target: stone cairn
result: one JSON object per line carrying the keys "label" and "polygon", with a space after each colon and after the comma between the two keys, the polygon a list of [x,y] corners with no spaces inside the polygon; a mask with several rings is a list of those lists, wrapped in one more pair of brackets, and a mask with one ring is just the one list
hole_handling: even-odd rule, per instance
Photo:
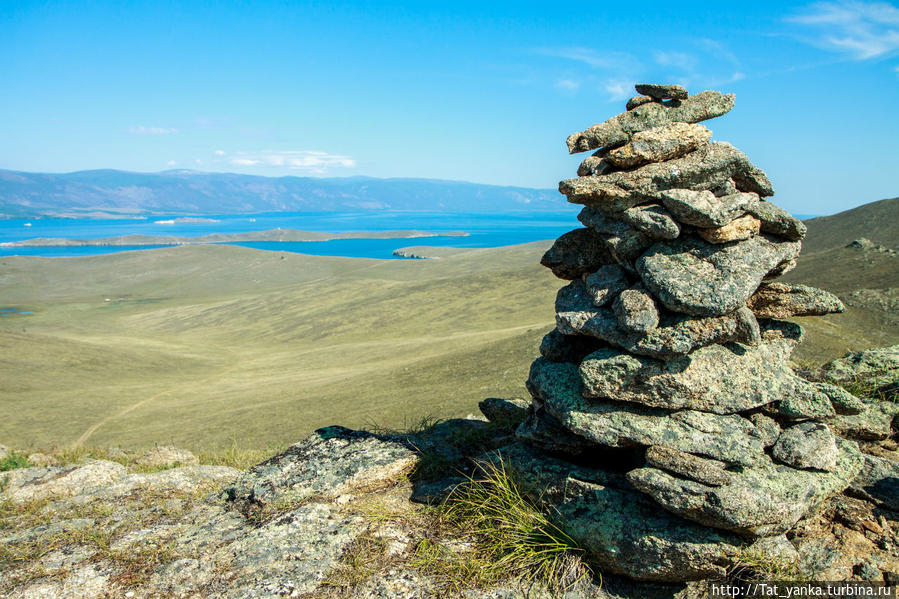
{"label": "stone cairn", "polygon": [[796,553],[784,535],[806,514],[846,487],[859,472],[862,460],[856,443],[836,437],[825,422],[835,414],[857,414],[865,406],[839,387],[802,380],[792,372],[788,358],[803,334],[800,326],[780,319],[843,311],[840,299],[822,290],[772,281],[794,267],[806,229],[803,223],[765,199],[774,193],[767,176],[732,144],[710,141],[713,133],[699,122],[728,113],[736,97],[709,90],[692,96],[677,85],[636,85],[639,96],[628,101],[626,112],[567,138],[570,153],[597,150],[580,165],[577,178],[561,181],[560,190],[570,202],[585,205],[578,218],[584,226],[562,235],[540,261],[569,284],[559,291],[555,303],[557,327],[544,338],[526,384],[533,400],[516,436],[526,442],[506,448],[515,468],[533,481],[600,569],[643,580],[682,581],[720,578],[749,554],[792,560]]}

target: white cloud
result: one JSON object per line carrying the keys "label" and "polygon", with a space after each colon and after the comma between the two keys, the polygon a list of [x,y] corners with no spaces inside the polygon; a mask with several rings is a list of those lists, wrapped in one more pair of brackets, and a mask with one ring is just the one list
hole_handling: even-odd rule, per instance
{"label": "white cloud", "polygon": [[630,68],[637,62],[634,56],[625,52],[610,51],[598,52],[590,48],[580,47],[567,47],[563,48],[541,48],[536,50],[537,54],[580,62],[592,67],[608,69],[617,68]]}
{"label": "white cloud", "polygon": [[863,60],[891,54],[899,51],[899,8],[885,2],[823,2],[811,5],[805,13],[787,19],[787,21],[800,24],[817,30],[817,35],[808,42],[833,51],[845,54],[854,59]]}
{"label": "white cloud", "polygon": [[695,69],[698,60],[693,56],[683,52],[659,51],[654,53],[654,59],[658,65],[676,67],[684,70],[691,71]]}
{"label": "white cloud", "polygon": [[128,133],[139,135],[163,135],[176,134],[180,131],[176,128],[148,127],[140,125],[131,127],[128,129]]}
{"label": "white cloud", "polygon": [[636,93],[633,88],[635,84],[631,81],[615,80],[610,80],[603,85],[604,89],[609,95],[609,101],[627,100]]}
{"label": "white cloud", "polygon": [[167,166],[174,166],[176,165],[176,161],[172,160],[170,160],[167,162]]}
{"label": "white cloud", "polygon": [[226,153],[222,150],[217,150],[214,152],[216,156],[224,156],[225,154]]}
{"label": "white cloud", "polygon": [[576,92],[581,86],[580,82],[570,79],[560,79],[556,81],[555,86],[558,89],[568,92]]}
{"label": "white cloud", "polygon": [[318,174],[322,174],[333,168],[352,168],[356,166],[355,160],[348,156],[331,154],[319,151],[279,151],[267,150],[258,152],[238,152],[229,160],[230,164],[237,166],[257,166],[278,167]]}

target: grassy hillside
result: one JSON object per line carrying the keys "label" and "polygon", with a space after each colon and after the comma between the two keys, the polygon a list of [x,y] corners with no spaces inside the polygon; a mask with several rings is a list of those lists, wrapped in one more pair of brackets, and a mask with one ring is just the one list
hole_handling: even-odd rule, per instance
{"label": "grassy hillside", "polygon": [[0,304],[34,311],[33,315],[0,318],[0,390],[5,416],[0,425],[0,439],[11,445],[88,443],[139,446],[165,441],[200,449],[240,442],[262,445],[292,441],[325,424],[402,426],[429,415],[452,416],[475,412],[477,401],[488,395],[523,395],[523,380],[541,337],[553,324],[552,299],[559,282],[537,263],[546,242],[493,250],[472,250],[439,260],[382,261],[282,254],[227,246],[194,246],[75,259],[7,258],[0,260]]}
{"label": "grassy hillside", "polygon": [[[478,400],[491,395],[527,395],[523,384],[542,335],[553,326],[553,297],[562,283],[537,263],[549,241],[497,249],[440,251],[438,260],[372,260],[298,255],[227,246],[191,246],[81,258],[0,258],[0,307],[15,307],[34,314],[0,317],[0,443],[17,446],[86,444],[134,447],[171,443],[200,451],[238,444],[257,448],[292,441],[325,424],[404,427],[426,416],[452,417],[475,412]],[[810,334],[794,356],[800,361],[820,363],[854,349],[899,343],[899,257],[871,250],[845,248],[845,241],[864,235],[879,243],[895,246],[897,219],[889,219],[899,200],[889,200],[809,223],[809,236],[799,265],[785,280],[821,286],[838,294],[850,308],[843,314],[801,319]]]}

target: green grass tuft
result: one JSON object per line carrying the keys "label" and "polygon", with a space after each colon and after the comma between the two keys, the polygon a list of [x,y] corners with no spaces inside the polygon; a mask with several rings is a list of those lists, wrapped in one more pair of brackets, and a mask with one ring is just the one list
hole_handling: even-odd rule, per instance
{"label": "green grass tuft", "polygon": [[31,467],[31,465],[26,456],[17,452],[13,451],[7,454],[4,458],[0,459],[0,472],[21,468]]}

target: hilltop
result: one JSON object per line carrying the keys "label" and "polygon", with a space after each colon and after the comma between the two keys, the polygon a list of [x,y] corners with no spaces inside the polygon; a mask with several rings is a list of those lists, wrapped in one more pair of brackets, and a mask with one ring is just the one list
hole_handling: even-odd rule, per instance
{"label": "hilltop", "polygon": [[29,218],[43,216],[72,217],[114,217],[119,216],[232,214],[289,211],[428,210],[477,211],[488,205],[493,210],[555,210],[566,204],[555,190],[488,185],[456,181],[402,178],[382,179],[367,177],[323,178],[301,177],[267,177],[227,173],[213,173],[179,170],[156,173],[140,173],[111,170],[97,170],[60,174],[34,173],[0,170],[0,218]]}

